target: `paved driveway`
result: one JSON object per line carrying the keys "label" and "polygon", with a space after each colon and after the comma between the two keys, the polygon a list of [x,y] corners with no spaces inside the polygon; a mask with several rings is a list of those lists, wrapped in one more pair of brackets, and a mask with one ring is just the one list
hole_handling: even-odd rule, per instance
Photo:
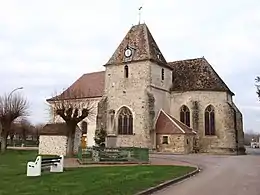
{"label": "paved driveway", "polygon": [[199,174],[180,183],[176,184],[158,192],[152,195],[260,195],[260,156],[251,154],[260,154],[260,148],[259,151],[249,151],[251,155],[239,156],[223,156],[201,155],[153,155],[153,157],[158,158],[165,158],[169,160],[177,160],[192,164],[196,164],[200,166],[203,170]]}

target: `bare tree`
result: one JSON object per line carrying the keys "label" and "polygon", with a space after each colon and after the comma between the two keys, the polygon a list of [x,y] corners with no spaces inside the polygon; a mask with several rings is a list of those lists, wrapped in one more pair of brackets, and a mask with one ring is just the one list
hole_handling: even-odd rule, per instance
{"label": "bare tree", "polygon": [[7,138],[10,132],[11,126],[13,121],[28,114],[28,110],[29,106],[28,101],[18,93],[14,95],[10,96],[11,95],[6,95],[0,96],[0,122],[2,126],[1,137],[1,152],[5,152],[6,148],[7,140]]}
{"label": "bare tree", "polygon": [[34,131],[33,134],[36,139],[38,145],[39,143],[39,137],[40,133],[44,126],[44,124],[40,123],[38,125],[37,123],[34,127]]}
{"label": "bare tree", "polygon": [[11,124],[10,132],[9,130],[10,141],[10,145],[14,145],[14,136],[19,133],[19,124],[18,124],[14,122]]}
{"label": "bare tree", "polygon": [[73,150],[74,148],[74,141],[77,124],[87,117],[90,119],[94,116],[94,112],[93,114],[94,109],[93,102],[84,98],[84,94],[79,91],[75,90],[68,90],[63,93],[49,100],[49,102],[51,105],[52,112],[56,115],[60,116],[65,122],[67,127],[68,143],[67,156],[73,156],[74,152]]}
{"label": "bare tree", "polygon": [[25,144],[26,140],[28,134],[30,134],[32,129],[32,125],[30,123],[27,119],[23,118],[20,122],[21,133],[22,137],[22,143]]}
{"label": "bare tree", "polygon": [[256,85],[257,91],[256,92],[258,96],[259,100],[260,98],[260,76],[257,76],[255,80],[256,81]]}

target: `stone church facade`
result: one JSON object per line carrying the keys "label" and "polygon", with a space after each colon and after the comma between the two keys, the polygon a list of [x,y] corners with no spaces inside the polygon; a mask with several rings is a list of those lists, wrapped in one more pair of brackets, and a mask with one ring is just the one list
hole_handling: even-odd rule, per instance
{"label": "stone church facade", "polygon": [[[244,153],[244,139],[242,114],[232,100],[234,94],[228,87],[205,58],[200,58],[169,62],[166,61],[148,28],[146,24],[139,24],[131,28],[105,66],[105,71],[85,74],[81,77],[66,90],[62,94],[70,98],[68,91],[79,90],[85,94],[77,101],[93,101],[96,105],[94,119],[90,121],[86,119],[89,125],[87,134],[89,146],[94,145],[93,137],[96,129],[104,128],[108,134],[106,142],[108,147],[144,147],[163,152],[186,153],[197,152],[233,154]],[[52,105],[52,98],[47,101]]]}

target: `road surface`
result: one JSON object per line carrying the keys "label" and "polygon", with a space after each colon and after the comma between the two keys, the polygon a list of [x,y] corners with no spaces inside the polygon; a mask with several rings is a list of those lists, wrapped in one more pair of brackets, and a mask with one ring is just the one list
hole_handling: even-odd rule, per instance
{"label": "road surface", "polygon": [[158,158],[165,158],[169,160],[177,160],[186,162],[192,164],[197,164],[202,168],[202,172],[193,177],[155,193],[152,195],[260,195],[260,149],[247,149],[249,155],[239,156],[224,156],[202,155],[153,155],[153,157]]}

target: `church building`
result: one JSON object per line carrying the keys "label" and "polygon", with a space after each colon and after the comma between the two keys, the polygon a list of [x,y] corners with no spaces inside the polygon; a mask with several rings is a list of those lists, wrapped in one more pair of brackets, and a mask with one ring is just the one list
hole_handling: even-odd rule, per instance
{"label": "church building", "polygon": [[[107,132],[106,147],[147,147],[153,150],[161,152],[186,153],[203,153],[240,154],[244,153],[244,139],[242,114],[233,102],[234,94],[216,72],[210,64],[204,57],[200,58],[172,61],[166,61],[146,24],[139,24],[132,26],[110,59],[104,65],[105,71],[84,74],[66,90],[61,95],[67,99],[76,99],[81,102],[92,100],[95,105],[95,116],[92,120],[84,119],[88,123],[87,138],[87,145],[93,147],[95,131],[103,127]],[[69,96],[71,90],[80,90],[84,96],[79,98]],[[47,99],[48,104],[52,105],[53,99]],[[57,116],[53,116],[53,122],[57,122]]]}

